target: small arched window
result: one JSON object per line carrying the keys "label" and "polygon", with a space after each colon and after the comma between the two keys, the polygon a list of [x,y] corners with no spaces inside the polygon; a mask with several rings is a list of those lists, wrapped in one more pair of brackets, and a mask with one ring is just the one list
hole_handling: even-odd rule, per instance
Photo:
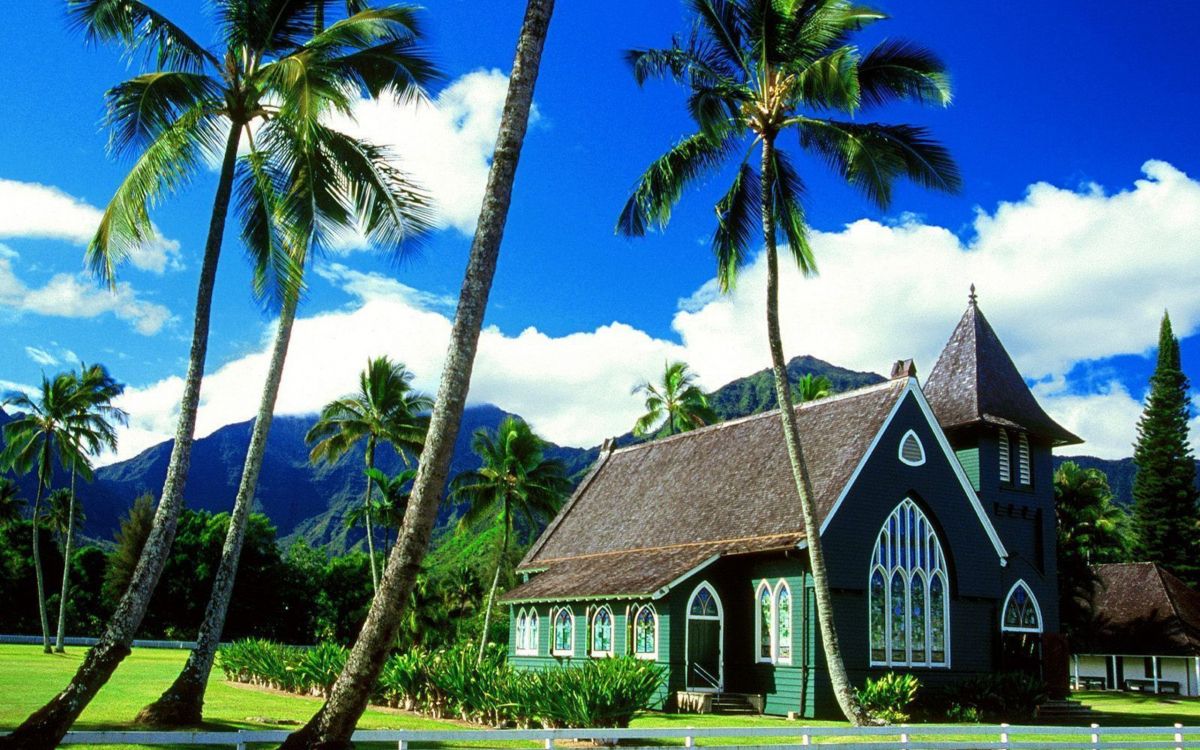
{"label": "small arched window", "polygon": [[1001,482],[1006,483],[1011,482],[1010,449],[1008,434],[1007,430],[1000,428],[998,435],[999,477]]}
{"label": "small arched window", "polygon": [[1032,592],[1024,581],[1018,581],[1010,590],[1006,599],[1001,622],[1001,630],[1007,632],[1019,632],[1042,633],[1042,621],[1040,613],[1040,608]]}
{"label": "small arched window", "polygon": [[574,644],[574,628],[573,615],[569,607],[562,607],[554,612],[552,619],[553,634],[552,653],[556,656],[573,656]]}
{"label": "small arched window", "polygon": [[920,466],[924,464],[926,459],[923,446],[915,431],[910,430],[905,433],[900,442],[899,453],[899,457],[900,461],[910,466]]}
{"label": "small arched window", "polygon": [[634,653],[637,657],[647,659],[655,659],[657,655],[657,615],[652,605],[648,604],[638,609],[634,617],[633,637],[634,643]]}
{"label": "small arched window", "polygon": [[1026,486],[1031,485],[1031,460],[1030,447],[1028,436],[1023,432],[1018,435],[1018,479],[1020,484]]}
{"label": "small arched window", "polygon": [[770,585],[764,580],[758,585],[756,597],[756,610],[757,660],[761,662],[771,662],[774,657],[774,608],[773,595]]}
{"label": "small arched window", "polygon": [[790,589],[786,581],[780,580],[776,586],[774,598],[776,647],[775,651],[777,663],[790,664],[792,660],[792,605]]}
{"label": "small arched window", "polygon": [[613,645],[613,619],[611,610],[606,606],[601,606],[594,614],[592,618],[590,654],[595,657],[612,656],[614,652]]}
{"label": "small arched window", "polygon": [[536,609],[531,608],[527,610],[523,609],[518,613],[516,620],[516,634],[515,638],[516,652],[523,655],[532,655],[537,653],[538,643],[538,617]]}
{"label": "small arched window", "polygon": [[911,499],[905,499],[891,514],[879,532],[868,578],[868,623],[871,665],[880,666],[913,666],[948,667],[949,610],[946,589],[948,571],[940,542],[929,520]]}

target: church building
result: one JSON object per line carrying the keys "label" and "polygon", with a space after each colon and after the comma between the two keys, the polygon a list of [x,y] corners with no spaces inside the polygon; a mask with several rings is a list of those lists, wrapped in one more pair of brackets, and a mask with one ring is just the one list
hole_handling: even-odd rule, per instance
{"label": "church building", "polygon": [[620,449],[606,444],[594,467],[518,566],[523,582],[502,598],[510,607],[510,662],[522,668],[537,668],[626,654],[657,662],[667,674],[659,705],[686,710],[712,710],[740,705],[776,715],[827,716],[837,712],[820,645],[806,541],[814,532],[823,538],[836,626],[850,678],[856,686],[889,671],[915,674],[923,684],[942,684],[1007,669],[1041,672],[1046,638],[1059,631],[1051,448],[1081,441],[1049,417],[1038,404],[972,295],[970,303],[923,386],[910,362],[899,362],[882,383],[799,405],[796,410],[819,520],[818,529],[804,528],[777,411],[759,414]]}

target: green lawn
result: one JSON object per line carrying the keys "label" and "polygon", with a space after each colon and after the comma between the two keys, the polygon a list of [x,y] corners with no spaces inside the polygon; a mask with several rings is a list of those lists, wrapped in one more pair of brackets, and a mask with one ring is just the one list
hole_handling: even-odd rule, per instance
{"label": "green lawn", "polygon": [[[76,729],[130,729],[129,723],[140,707],[157,697],[172,682],[187,655],[184,651],[136,649],[79,719]],[[14,727],[30,712],[43,704],[67,683],[85,653],[83,648],[72,648],[67,655],[44,655],[37,646],[0,645],[0,732]],[[307,720],[320,705],[320,699],[269,692],[225,682],[219,672],[213,672],[205,709],[207,729],[291,728]],[[1097,722],[1103,726],[1164,726],[1177,722],[1193,726],[1200,725],[1200,700],[1113,693],[1088,692],[1076,696],[1099,711]],[[646,712],[634,719],[633,727],[712,727],[717,726],[778,727],[785,732],[794,732],[797,724],[778,717],[677,715]],[[369,709],[358,725],[364,729],[462,729],[461,723],[428,719],[399,711]],[[724,740],[708,740],[703,744],[745,744],[745,740],[731,738]],[[837,726],[841,721],[805,721],[810,726]]]}

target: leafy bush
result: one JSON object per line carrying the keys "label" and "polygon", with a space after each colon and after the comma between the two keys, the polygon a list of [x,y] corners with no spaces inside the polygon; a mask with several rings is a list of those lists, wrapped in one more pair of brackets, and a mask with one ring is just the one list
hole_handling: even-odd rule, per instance
{"label": "leafy bush", "polygon": [[348,655],[347,648],[331,642],[324,642],[309,649],[296,649],[296,661],[291,667],[294,677],[294,685],[302,692],[328,697],[334,683],[344,668]]}
{"label": "leafy bush", "polygon": [[960,711],[974,709],[977,720],[1001,722],[1014,722],[1030,720],[1035,716],[1037,707],[1046,700],[1045,684],[1039,679],[1023,673],[1009,672],[984,675],[961,682],[947,689],[945,696],[948,703],[947,716],[956,705]]}
{"label": "leafy bush", "polygon": [[544,724],[562,727],[627,727],[635,712],[647,706],[658,691],[664,676],[661,668],[649,661],[632,657],[622,657],[587,661],[583,666],[551,669],[526,673],[530,681],[525,698],[538,708],[538,717]]}
{"label": "leafy bush", "polygon": [[974,707],[955,703],[950,705],[945,714],[945,719],[952,723],[980,723],[980,712]]}
{"label": "leafy bush", "polygon": [[910,674],[899,675],[890,672],[875,680],[868,679],[864,688],[857,691],[858,700],[870,718],[888,723],[900,723],[910,720],[909,708],[916,699],[920,684],[916,677]]}

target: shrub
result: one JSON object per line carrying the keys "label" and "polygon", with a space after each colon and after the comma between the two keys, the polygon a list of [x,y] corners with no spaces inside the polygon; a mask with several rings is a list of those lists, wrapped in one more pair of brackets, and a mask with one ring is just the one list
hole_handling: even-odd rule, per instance
{"label": "shrub", "polygon": [[984,675],[961,682],[949,688],[945,696],[951,709],[956,705],[962,709],[974,709],[977,720],[1012,722],[1025,721],[1034,718],[1038,706],[1046,700],[1045,684],[1039,679],[1023,673],[1009,672]]}
{"label": "shrub", "polygon": [[347,648],[331,642],[324,642],[309,649],[295,649],[295,661],[291,667],[294,679],[293,688],[301,692],[328,697],[334,683],[344,668],[348,655]]}
{"label": "shrub", "polygon": [[910,720],[909,709],[916,697],[920,684],[916,677],[910,674],[899,675],[890,672],[875,680],[868,679],[864,688],[856,691],[860,703],[869,716],[873,719],[889,723],[900,723]]}
{"label": "shrub", "polygon": [[952,703],[945,713],[945,719],[950,722],[955,723],[980,723],[980,716],[978,710],[972,706],[964,706],[957,703]]}

